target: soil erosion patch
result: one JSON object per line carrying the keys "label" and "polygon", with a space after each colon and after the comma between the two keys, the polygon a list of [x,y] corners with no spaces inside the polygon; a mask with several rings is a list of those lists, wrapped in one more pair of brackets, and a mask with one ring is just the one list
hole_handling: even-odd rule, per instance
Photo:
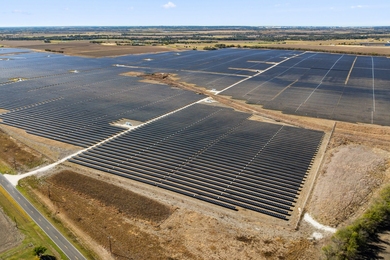
{"label": "soil erosion patch", "polygon": [[317,180],[317,184],[314,190],[310,206],[310,210],[314,217],[322,223],[327,225],[336,226],[347,220],[357,212],[358,212],[360,207],[368,201],[371,195],[384,181],[387,164],[388,152],[378,149],[373,149],[360,145],[344,145],[330,151],[329,159],[322,173]]}

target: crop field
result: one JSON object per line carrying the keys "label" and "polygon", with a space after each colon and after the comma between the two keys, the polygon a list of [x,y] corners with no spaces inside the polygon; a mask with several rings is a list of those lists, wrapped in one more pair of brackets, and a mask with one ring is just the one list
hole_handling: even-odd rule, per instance
{"label": "crop field", "polygon": [[[70,159],[72,163],[95,169],[174,192],[233,210],[245,209],[289,221],[323,138],[324,132],[279,124],[249,120],[251,114],[239,112],[221,105],[209,102],[204,95],[157,82],[141,80],[133,76],[123,76],[127,73],[172,73],[182,81],[210,90],[210,98],[215,94],[227,96],[253,104],[295,115],[371,124],[390,125],[390,119],[387,113],[390,109],[388,83],[390,66],[387,58],[279,50],[227,49],[208,52],[195,51],[158,53],[95,59],[13,49],[1,49],[0,70],[0,116],[1,124],[22,129],[30,134],[86,148],[104,142]],[[134,130],[118,125],[118,121],[138,122],[142,125]],[[110,141],[103,141],[118,135]]]}

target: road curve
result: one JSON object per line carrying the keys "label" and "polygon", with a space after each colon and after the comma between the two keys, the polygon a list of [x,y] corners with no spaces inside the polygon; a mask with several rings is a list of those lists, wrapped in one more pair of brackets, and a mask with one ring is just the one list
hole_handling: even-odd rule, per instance
{"label": "road curve", "polygon": [[2,174],[0,175],[0,184],[35,222],[52,240],[64,253],[69,259],[74,260],[86,259],[57,229],[27,200]]}

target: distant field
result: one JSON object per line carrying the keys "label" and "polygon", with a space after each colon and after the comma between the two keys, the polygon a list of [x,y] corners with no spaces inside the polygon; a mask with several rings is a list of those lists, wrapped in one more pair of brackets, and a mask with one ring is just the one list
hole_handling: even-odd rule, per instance
{"label": "distant field", "polygon": [[77,56],[92,57],[96,58],[101,57],[121,56],[131,54],[157,53],[175,50],[203,50],[204,47],[213,47],[218,44],[225,44],[228,46],[256,48],[272,48],[317,51],[323,52],[342,53],[348,53],[362,55],[373,55],[390,56],[390,47],[380,46],[363,46],[359,45],[359,41],[354,40],[314,41],[298,41],[272,42],[252,40],[234,41],[219,41],[210,43],[204,42],[196,43],[189,41],[188,44],[184,43],[179,43],[157,46],[145,45],[147,46],[120,46],[116,45],[114,40],[103,41],[103,44],[91,43],[87,40],[79,41],[69,41],[65,42],[55,41],[51,43],[43,43],[43,41],[11,41],[3,40],[2,45],[6,47],[17,48],[26,48],[41,51],[45,51],[59,52],[68,55]]}
{"label": "distant field", "polygon": [[390,47],[381,46],[375,47],[377,46],[371,46],[349,45],[317,45],[306,43],[300,44],[265,44],[261,46],[268,47],[276,48],[291,49],[296,49],[316,51],[320,51],[340,53],[348,53],[364,55],[379,55],[386,56],[390,55]]}
{"label": "distant field", "polygon": [[95,44],[88,41],[73,41],[57,43],[44,43],[41,41],[2,41],[2,45],[7,47],[18,48],[24,48],[42,51],[49,50],[56,52],[60,52],[67,55],[80,56],[92,57],[99,58],[97,57],[118,56],[131,54],[154,53],[168,51],[170,50],[166,47],[160,46],[127,46],[107,45]]}

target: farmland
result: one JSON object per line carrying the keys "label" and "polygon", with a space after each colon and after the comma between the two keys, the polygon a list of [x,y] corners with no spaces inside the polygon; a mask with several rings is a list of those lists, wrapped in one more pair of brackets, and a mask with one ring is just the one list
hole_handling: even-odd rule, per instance
{"label": "farmland", "polygon": [[[16,164],[33,166],[62,158],[77,151],[84,150],[49,172],[21,181],[22,189],[38,204],[44,204],[49,212],[77,237],[82,245],[103,258],[125,259],[129,256],[135,259],[166,257],[182,259],[254,258],[259,255],[264,258],[309,259],[318,258],[325,240],[308,239],[316,230],[301,219],[305,210],[323,223],[335,227],[343,226],[363,211],[389,178],[388,162],[390,136],[388,74],[390,66],[386,57],[337,54],[298,50],[227,48],[214,51],[170,51],[173,47],[148,46],[144,49],[133,46],[104,45],[95,43],[66,43],[37,43],[27,41],[25,48],[0,48],[0,91],[1,127],[4,131],[4,141],[13,138],[29,147],[23,149],[34,155],[34,159],[20,159]],[[10,169],[14,166],[8,154],[1,157]],[[43,52],[44,46],[57,45],[58,50]],[[18,41],[2,41],[7,45]],[[82,51],[93,45],[89,53]],[[357,191],[355,183],[362,183]],[[28,168],[18,167],[23,173]]]}
{"label": "farmland", "polygon": [[0,35],[1,45],[13,48],[25,48],[43,51],[59,52],[68,55],[91,57],[119,56],[121,55],[183,50],[202,50],[206,47],[211,48],[231,47],[242,48],[267,48],[305,50],[352,54],[390,56],[390,49],[384,46],[386,42],[390,40],[390,31],[388,27],[370,27],[362,28],[334,27],[330,28],[322,27],[254,27],[237,26],[233,27],[190,27],[101,27],[81,28],[75,27],[49,28],[0,28]]}

